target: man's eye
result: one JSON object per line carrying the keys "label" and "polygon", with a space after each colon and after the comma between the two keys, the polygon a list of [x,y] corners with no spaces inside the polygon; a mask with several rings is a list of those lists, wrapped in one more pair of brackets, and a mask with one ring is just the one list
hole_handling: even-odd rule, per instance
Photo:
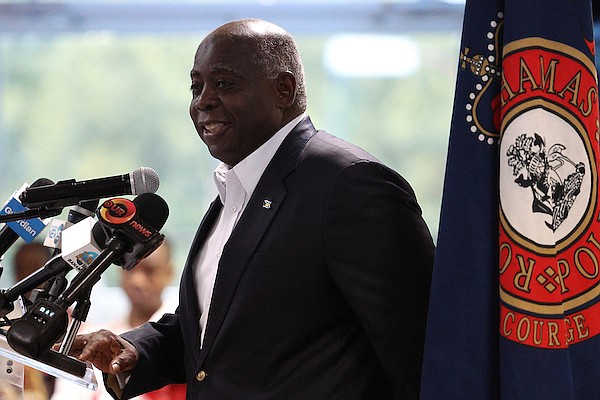
{"label": "man's eye", "polygon": [[219,88],[226,88],[231,86],[232,84],[231,82],[224,80],[218,80],[216,83],[216,87]]}
{"label": "man's eye", "polygon": [[190,90],[194,96],[198,94],[202,91],[202,87],[200,84],[196,83],[192,83],[192,85],[190,86]]}

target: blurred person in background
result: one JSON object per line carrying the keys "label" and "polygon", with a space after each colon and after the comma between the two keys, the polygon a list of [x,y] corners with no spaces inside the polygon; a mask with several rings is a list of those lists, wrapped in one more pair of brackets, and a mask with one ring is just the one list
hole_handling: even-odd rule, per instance
{"label": "blurred person in background", "polygon": [[[163,291],[171,283],[173,275],[172,251],[170,243],[165,240],[161,246],[146,258],[142,260],[131,270],[120,270],[120,284],[128,299],[130,306],[129,312],[121,319],[102,324],[102,328],[109,329],[114,332],[125,332],[141,325],[146,322],[158,320],[162,315],[170,309],[163,301]],[[97,400],[112,399],[101,382],[102,378],[100,371],[96,370],[96,378],[99,383],[97,391],[92,391],[62,379],[58,379],[52,400]],[[186,389],[184,384],[166,386],[159,390],[145,394],[135,399],[141,400],[185,400]],[[83,324],[80,330],[81,333],[97,329],[97,326],[87,326]]]}
{"label": "blurred person in background", "polygon": [[[27,277],[40,268],[51,258],[51,250],[40,243],[34,241],[30,243],[22,243],[17,249],[12,258],[12,270],[14,282],[18,282]],[[31,367],[24,365],[24,381],[23,396],[24,400],[47,400],[52,394],[55,382],[55,378]],[[16,304],[14,308],[19,308]]]}
{"label": "blurred person in background", "polygon": [[52,253],[51,249],[36,241],[29,243],[22,243],[17,249],[12,259],[13,273],[13,277],[16,283],[17,282],[25,278],[40,268],[51,258]]}

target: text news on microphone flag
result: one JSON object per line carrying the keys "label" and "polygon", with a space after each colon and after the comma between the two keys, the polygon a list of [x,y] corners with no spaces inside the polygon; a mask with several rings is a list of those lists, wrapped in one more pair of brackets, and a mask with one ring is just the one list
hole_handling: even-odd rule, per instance
{"label": "text news on microphone flag", "polygon": [[591,1],[550,0],[466,0],[457,78],[427,329],[420,400],[457,399],[600,399],[600,236],[598,178],[598,94]]}

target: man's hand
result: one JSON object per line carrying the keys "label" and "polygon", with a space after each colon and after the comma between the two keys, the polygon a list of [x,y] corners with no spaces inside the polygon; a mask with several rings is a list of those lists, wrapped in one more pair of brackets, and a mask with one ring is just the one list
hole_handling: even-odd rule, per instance
{"label": "man's hand", "polygon": [[77,335],[74,341],[69,354],[83,361],[90,361],[97,368],[103,372],[115,375],[119,373],[133,369],[137,363],[138,357],[138,352],[132,344],[111,332],[107,330],[102,330],[87,334]]}

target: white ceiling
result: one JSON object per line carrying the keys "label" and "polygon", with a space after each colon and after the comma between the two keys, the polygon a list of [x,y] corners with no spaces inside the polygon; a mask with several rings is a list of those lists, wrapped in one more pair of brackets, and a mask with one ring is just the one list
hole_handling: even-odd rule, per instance
{"label": "white ceiling", "polygon": [[162,1],[98,2],[78,1],[45,3],[37,1],[25,2],[8,2],[0,0],[0,33],[40,32],[45,33],[76,32],[95,30],[109,30],[120,33],[152,33],[208,31],[227,21],[249,17],[262,18],[278,24],[293,33],[348,32],[373,32],[402,33],[414,31],[444,31],[461,29],[464,5],[461,0],[449,1],[434,0],[394,1],[294,1],[243,1],[222,0],[218,2],[188,2]]}

